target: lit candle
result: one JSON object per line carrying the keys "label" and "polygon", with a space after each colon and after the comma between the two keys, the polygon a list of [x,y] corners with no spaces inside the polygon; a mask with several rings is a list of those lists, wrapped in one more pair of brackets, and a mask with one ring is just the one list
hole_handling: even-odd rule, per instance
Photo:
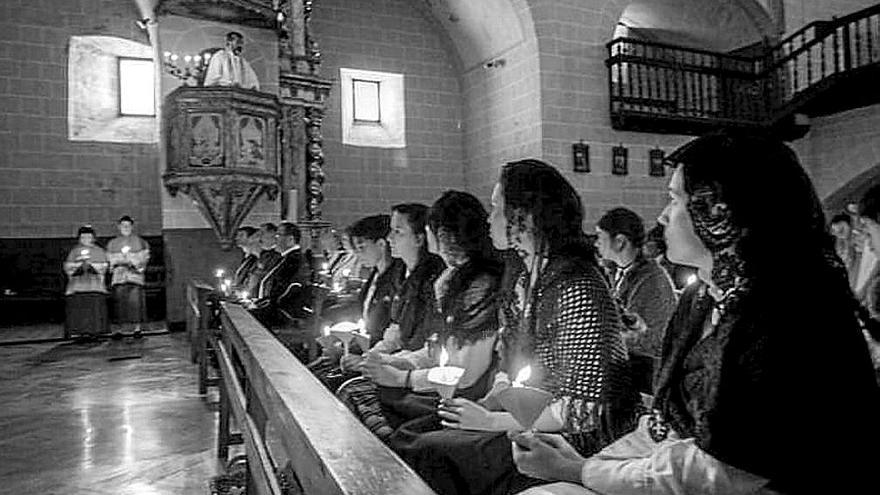
{"label": "lit candle", "polygon": [[199,55],[195,55],[193,58],[194,61],[197,65],[201,60],[201,56]]}
{"label": "lit candle", "polygon": [[80,251],[80,255],[82,256],[86,256],[90,253],[89,252],[87,249],[83,249]]}
{"label": "lit candle", "polygon": [[531,377],[531,369],[530,365],[527,365],[518,372],[516,377],[512,385],[515,387],[523,387],[525,382]]}
{"label": "lit candle", "polygon": [[466,369],[455,366],[447,366],[449,359],[449,355],[444,346],[441,350],[438,362],[440,366],[429,369],[427,377],[428,381],[435,386],[435,389],[443,400],[452,398],[459,382]]}
{"label": "lit candle", "polygon": [[237,294],[238,298],[243,301],[247,301],[247,300],[249,296],[249,292],[246,290],[239,290]]}
{"label": "lit candle", "polygon": [[170,51],[164,51],[163,56],[164,60],[167,62],[170,58],[172,54]]}
{"label": "lit candle", "polygon": [[323,264],[322,262],[322,269],[323,271],[327,271],[329,268],[329,264],[328,262],[324,262]]}
{"label": "lit candle", "polygon": [[219,279],[222,278],[225,272],[222,268],[218,268],[215,272],[215,277]]}
{"label": "lit candle", "polygon": [[124,246],[121,249],[122,254],[127,254],[129,253],[131,249],[130,246],[126,246],[128,245]]}
{"label": "lit candle", "polygon": [[177,54],[172,53],[170,57],[170,58],[172,62],[176,62],[178,59],[179,58]]}
{"label": "lit candle", "polygon": [[503,390],[498,395],[498,399],[504,409],[512,414],[519,424],[527,430],[531,430],[543,411],[552,400],[553,395],[546,391],[523,384],[531,377],[532,369],[528,364],[519,371],[511,387]]}
{"label": "lit candle", "polygon": [[686,284],[690,286],[691,285],[695,284],[698,280],[698,276],[694,274],[690,274],[687,278],[686,280]]}
{"label": "lit candle", "polygon": [[192,58],[190,55],[186,55],[185,54],[184,59],[185,64],[189,64],[191,62]]}
{"label": "lit candle", "polygon": [[351,273],[351,271],[349,268],[345,268],[342,272],[342,274],[344,277],[348,277]]}

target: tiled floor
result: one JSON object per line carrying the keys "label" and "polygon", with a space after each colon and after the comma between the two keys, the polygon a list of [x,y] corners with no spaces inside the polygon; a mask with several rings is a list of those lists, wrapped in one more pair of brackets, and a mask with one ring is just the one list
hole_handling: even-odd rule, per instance
{"label": "tiled floor", "polygon": [[189,363],[189,349],[183,334],[168,334],[137,340],[110,341],[90,344],[47,344],[0,347],[0,494],[89,494],[128,495],[207,494],[208,479],[219,470],[214,454],[216,435],[214,407],[207,398],[197,395],[196,366]]}

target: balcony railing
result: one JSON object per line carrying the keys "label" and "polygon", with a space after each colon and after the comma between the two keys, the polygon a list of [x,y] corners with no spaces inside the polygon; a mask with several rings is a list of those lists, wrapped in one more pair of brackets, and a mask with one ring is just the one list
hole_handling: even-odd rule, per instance
{"label": "balcony railing", "polygon": [[708,127],[734,126],[771,127],[805,106],[811,99],[838,80],[877,65],[880,60],[880,4],[838,19],[811,23],[774,46],[766,48],[761,56],[739,56],[620,37],[607,43],[611,116],[614,128],[674,132],[701,131]]}

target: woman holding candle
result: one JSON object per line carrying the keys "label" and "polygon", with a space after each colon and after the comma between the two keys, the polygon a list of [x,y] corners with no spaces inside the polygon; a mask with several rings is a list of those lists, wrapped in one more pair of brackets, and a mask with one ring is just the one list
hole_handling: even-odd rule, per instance
{"label": "woman holding candle", "polygon": [[[372,353],[361,367],[366,378],[379,387],[350,384],[340,390],[340,395],[380,438],[388,438],[397,426],[416,417],[430,415],[427,421],[421,421],[410,430],[414,432],[440,428],[435,412],[439,401],[438,390],[447,385],[448,392],[475,399],[485,394],[494,363],[494,348],[498,328],[497,311],[502,265],[490,241],[486,221],[487,213],[476,197],[464,192],[448,191],[436,201],[429,211],[426,233],[429,249],[443,259],[447,267],[434,283],[435,302],[427,316],[433,336],[431,340],[416,351],[403,351],[393,354]],[[448,364],[459,372],[449,383],[432,380],[431,373]]]}
{"label": "woman holding candle", "polygon": [[441,494],[484,494],[507,493],[537,482],[517,475],[506,431],[523,429],[499,399],[519,370],[530,365],[531,378],[524,384],[550,393],[550,403],[531,427],[544,431],[560,431],[585,453],[595,452],[632,426],[637,395],[629,387],[626,351],[620,336],[621,320],[592,248],[582,232],[583,209],[579,195],[555,168],[534,159],[505,164],[492,196],[492,211],[488,221],[494,247],[515,252],[522,262],[514,263],[502,308],[502,362],[492,390],[479,403],[459,397],[445,404],[439,413],[447,429],[424,433],[397,451]]}
{"label": "woman holding candle", "polygon": [[95,231],[89,224],[78,229],[78,243],[69,252],[62,267],[69,278],[65,293],[66,303],[65,337],[76,335],[82,340],[91,340],[100,334],[106,334],[108,330],[108,322],[106,296],[107,292],[104,279],[108,264],[107,256],[104,250],[95,244]]}
{"label": "woman holding candle", "polygon": [[[134,220],[127,215],[120,218],[117,225],[120,234],[109,242],[107,248],[107,255],[112,272],[111,289],[114,311],[114,319],[117,324],[133,325],[133,336],[137,338],[141,336],[141,326],[146,320],[146,304],[144,287],[146,266],[149,260],[149,245],[140,237],[133,233]],[[114,337],[121,337],[120,332],[114,332]]]}
{"label": "woman holding candle", "polygon": [[[370,343],[375,344],[381,341],[384,332],[390,323],[392,300],[404,280],[405,264],[399,259],[392,258],[390,248],[386,239],[390,230],[390,215],[374,215],[358,221],[349,228],[360,264],[370,269],[370,273],[359,297],[359,303],[353,315],[350,311],[338,311],[335,319],[341,319],[345,313],[350,320],[364,320],[363,330],[370,336]],[[361,374],[352,368],[344,370],[338,366],[342,356],[338,348],[329,346],[324,349],[323,356],[308,366],[313,372],[330,390],[334,391],[345,381]],[[360,354],[363,350],[358,348],[356,353]]]}
{"label": "woman holding candle", "polygon": [[[880,399],[843,264],[835,255],[818,198],[809,179],[790,148],[773,139],[729,131],[697,138],[670,155],[667,162],[676,167],[669,186],[671,200],[661,215],[670,261],[697,267],[701,282],[686,289],[666,333],[655,392],[654,411],[640,419],[637,429],[595,455],[586,457],[573,451],[562,439],[539,435],[516,436],[514,457],[521,472],[543,479],[568,481],[530,490],[528,494],[660,494],[862,493],[873,481],[875,459],[858,447],[879,444],[876,423],[880,410]],[[783,260],[774,247],[789,245],[796,239],[797,249],[787,250]]]}

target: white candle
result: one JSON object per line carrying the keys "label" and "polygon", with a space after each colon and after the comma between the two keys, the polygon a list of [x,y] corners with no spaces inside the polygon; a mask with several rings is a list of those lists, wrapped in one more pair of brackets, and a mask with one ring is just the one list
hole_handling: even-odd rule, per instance
{"label": "white candle", "polygon": [[131,248],[130,247],[126,245],[127,246],[123,246],[121,249],[122,254],[127,254],[129,253]]}
{"label": "white candle", "polygon": [[466,369],[455,366],[447,366],[449,355],[445,348],[441,348],[439,360],[439,366],[429,369],[427,377],[428,381],[434,385],[436,390],[442,399],[449,399],[453,396],[459,382]]}
{"label": "white candle", "polygon": [[530,365],[527,365],[518,372],[516,377],[513,383],[513,387],[523,387],[525,382],[530,378],[531,374],[531,369]]}
{"label": "white candle", "polygon": [[225,272],[222,268],[218,268],[215,272],[215,277],[219,279],[222,278]]}

